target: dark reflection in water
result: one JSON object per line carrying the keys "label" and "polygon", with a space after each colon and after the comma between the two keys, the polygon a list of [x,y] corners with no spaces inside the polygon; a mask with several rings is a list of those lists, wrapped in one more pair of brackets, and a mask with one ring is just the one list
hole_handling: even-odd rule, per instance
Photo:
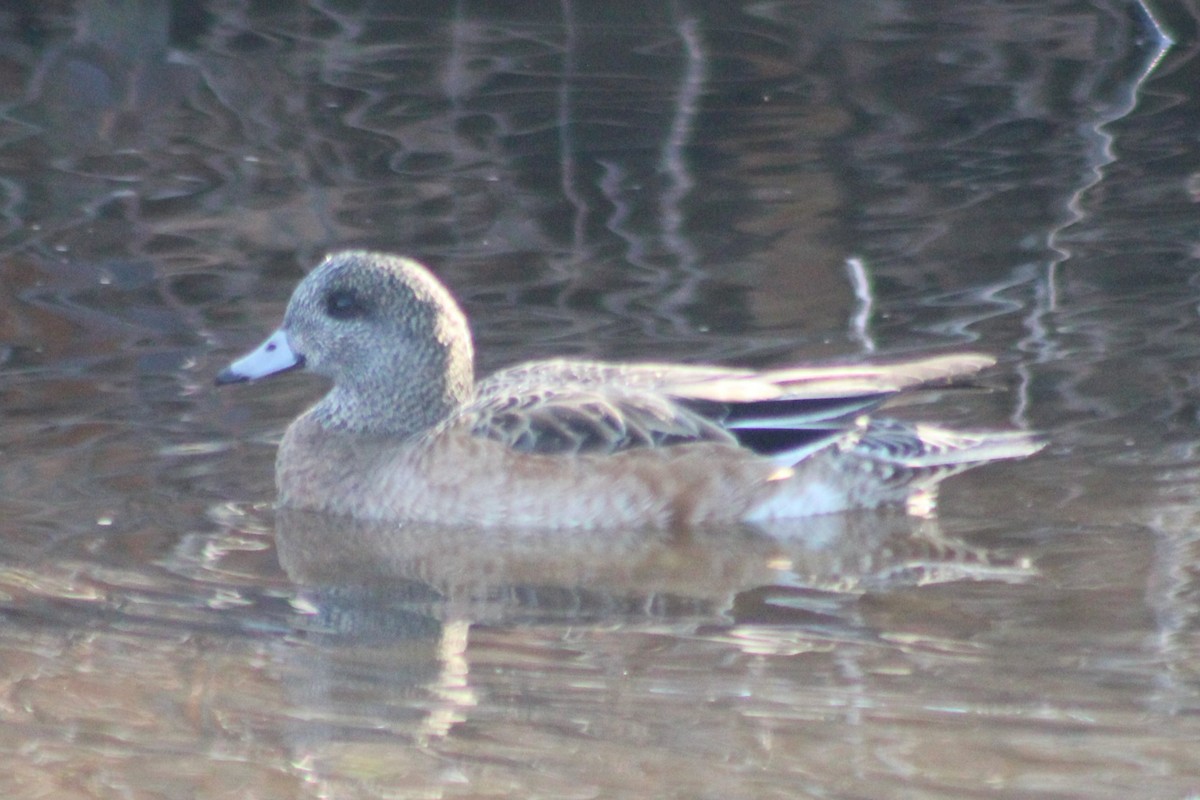
{"label": "dark reflection in water", "polygon": [[[11,797],[709,796],[1114,797],[1195,795],[1200,694],[1197,384],[1197,19],[1191,3],[692,2],[612,6],[568,0],[552,4],[63,0],[0,7],[0,796]],[[996,389],[907,410],[955,427],[1025,425],[1049,431],[1054,444],[1038,458],[963,475],[946,485],[937,521],[871,515],[815,521],[795,531],[703,531],[682,539],[632,532],[601,540],[462,531],[383,530],[271,514],[273,443],[288,420],[321,390],[303,378],[217,396],[209,388],[214,369],[273,327],[295,282],[323,251],[352,244],[410,253],[429,261],[468,307],[485,371],[518,360],[559,354],[775,364],[815,357],[972,348],[997,353]]]}

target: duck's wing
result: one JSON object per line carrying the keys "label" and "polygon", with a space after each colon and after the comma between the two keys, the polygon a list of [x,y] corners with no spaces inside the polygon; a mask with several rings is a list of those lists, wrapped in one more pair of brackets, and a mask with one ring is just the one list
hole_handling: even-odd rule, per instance
{"label": "duck's wing", "polygon": [[862,432],[860,416],[881,405],[889,396],[905,388],[978,370],[993,362],[985,356],[948,356],[896,364],[802,368],[763,372],[718,368],[648,364],[626,365],[565,361],[538,362],[505,370],[480,384],[476,400],[455,421],[468,426],[474,435],[497,440],[521,452],[552,454],[612,453],[642,447],[663,447],[701,441],[737,444],[787,466],[814,452]]}
{"label": "duck's wing", "polygon": [[735,443],[737,439],[712,419],[675,402],[672,398],[651,392],[632,390],[600,390],[579,386],[558,386],[482,399],[464,412],[473,435],[501,441],[519,452],[550,454],[612,453],[642,447],[661,447],[700,441]]}

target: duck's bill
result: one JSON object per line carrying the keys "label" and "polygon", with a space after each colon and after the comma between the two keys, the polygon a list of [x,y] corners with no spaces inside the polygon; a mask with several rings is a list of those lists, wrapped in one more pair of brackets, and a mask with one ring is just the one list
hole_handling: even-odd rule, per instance
{"label": "duck's bill", "polygon": [[221,385],[254,380],[303,366],[305,360],[292,349],[283,330],[277,330],[254,350],[229,365],[215,377],[216,384]]}

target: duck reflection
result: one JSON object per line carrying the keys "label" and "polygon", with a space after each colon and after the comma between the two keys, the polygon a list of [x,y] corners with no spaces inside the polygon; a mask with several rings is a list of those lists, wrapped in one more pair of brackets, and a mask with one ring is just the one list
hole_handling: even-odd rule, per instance
{"label": "duck reflection", "polygon": [[715,615],[730,615],[739,594],[769,588],[781,592],[826,592],[854,594],[898,585],[968,579],[1010,579],[1029,570],[1024,563],[998,560],[987,551],[946,537],[935,519],[894,511],[824,515],[771,526],[688,530],[631,529],[586,535],[571,531],[402,525],[282,508],[277,511],[277,552],[282,567],[294,582],[309,587],[348,589],[412,606],[436,606],[453,615],[477,620],[523,612],[558,618],[619,611],[652,616],[682,611]]}
{"label": "duck reflection", "polygon": [[[549,530],[487,530],[380,523],[281,508],[276,517],[276,549],[282,569],[301,588],[302,631],[322,644],[306,652],[305,674],[311,679],[304,703],[334,703],[345,714],[347,698],[363,695],[346,691],[345,682],[365,673],[387,674],[392,697],[424,694],[418,737],[442,736],[478,702],[471,681],[469,635],[473,626],[516,634],[556,625],[617,627],[672,636],[718,636],[755,652],[772,649],[772,637],[790,648],[806,631],[824,641],[874,636],[855,610],[863,593],[909,585],[960,580],[1020,580],[1030,574],[1029,565],[944,536],[936,520],[898,512],[831,515],[798,521],[786,527],[672,531],[630,529],[600,536]],[[375,699],[363,706],[375,718],[385,705]]]}

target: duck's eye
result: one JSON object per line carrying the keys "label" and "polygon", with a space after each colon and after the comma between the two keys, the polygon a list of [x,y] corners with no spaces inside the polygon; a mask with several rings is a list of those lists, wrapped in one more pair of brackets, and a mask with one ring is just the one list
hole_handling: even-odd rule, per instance
{"label": "duck's eye", "polygon": [[328,293],[325,299],[325,311],[332,318],[344,320],[365,316],[367,312],[367,305],[354,291],[346,289],[337,289]]}

